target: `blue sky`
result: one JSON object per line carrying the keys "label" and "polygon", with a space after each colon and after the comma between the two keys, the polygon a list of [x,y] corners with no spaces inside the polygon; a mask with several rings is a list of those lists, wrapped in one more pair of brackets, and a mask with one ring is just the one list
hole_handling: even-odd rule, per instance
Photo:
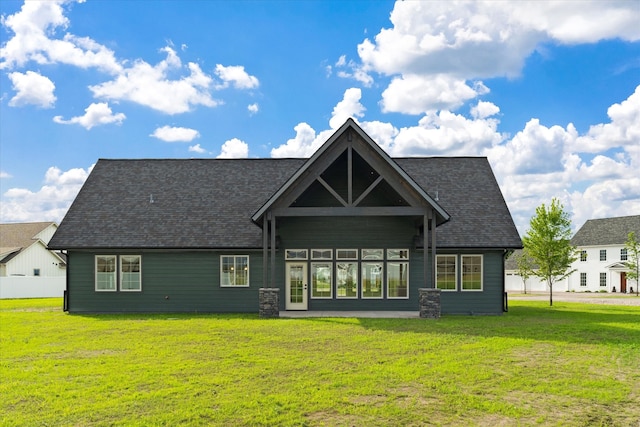
{"label": "blue sky", "polygon": [[66,1],[28,2],[4,0],[0,3],[0,218],[1,222],[61,220],[97,158],[308,157],[350,116],[392,156],[487,156],[521,234],[537,206],[558,197],[572,216],[575,229],[591,218],[640,214],[640,1],[473,2],[365,1]]}

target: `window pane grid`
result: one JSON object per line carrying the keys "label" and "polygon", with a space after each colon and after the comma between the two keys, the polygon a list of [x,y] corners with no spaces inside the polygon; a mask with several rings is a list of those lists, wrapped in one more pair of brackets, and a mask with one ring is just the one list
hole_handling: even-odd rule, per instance
{"label": "window pane grid", "polygon": [[222,287],[245,286],[243,287],[249,286],[249,260],[248,256],[221,256],[221,270],[220,283]]}
{"label": "window pane grid", "polygon": [[456,290],[457,286],[456,275],[456,255],[438,255],[437,258],[436,287],[442,290]]}
{"label": "window pane grid", "polygon": [[482,258],[480,255],[468,256],[462,255],[462,290],[482,290]]}

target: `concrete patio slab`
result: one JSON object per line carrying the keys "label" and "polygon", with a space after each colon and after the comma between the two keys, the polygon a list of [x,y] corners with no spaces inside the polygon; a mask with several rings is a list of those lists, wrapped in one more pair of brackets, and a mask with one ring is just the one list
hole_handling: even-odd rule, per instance
{"label": "concrete patio slab", "polygon": [[419,311],[280,311],[279,315],[282,318],[419,318]]}

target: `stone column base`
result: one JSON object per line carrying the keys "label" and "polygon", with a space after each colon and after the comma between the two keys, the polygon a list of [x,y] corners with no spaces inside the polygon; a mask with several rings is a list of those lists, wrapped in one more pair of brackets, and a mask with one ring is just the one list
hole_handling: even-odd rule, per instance
{"label": "stone column base", "polygon": [[420,317],[423,318],[438,319],[441,315],[441,290],[432,288],[419,288],[419,301]]}
{"label": "stone column base", "polygon": [[276,288],[259,288],[259,316],[262,318],[279,318],[279,293],[280,289]]}

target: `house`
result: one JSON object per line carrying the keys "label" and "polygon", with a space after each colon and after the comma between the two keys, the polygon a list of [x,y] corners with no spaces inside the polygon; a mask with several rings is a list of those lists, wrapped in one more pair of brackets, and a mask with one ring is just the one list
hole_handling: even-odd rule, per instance
{"label": "house", "polygon": [[629,232],[635,232],[636,237],[640,239],[640,215],[588,220],[576,233],[570,242],[577,248],[577,259],[571,267],[575,270],[568,279],[568,290],[577,292],[584,291],[596,292],[602,291],[627,293],[637,289],[637,282],[627,278],[628,269],[623,263],[629,259],[625,245]]}
{"label": "house", "polygon": [[66,252],[68,260],[65,306],[70,312],[258,312],[260,288],[279,288],[279,310],[418,310],[419,288],[440,288],[442,313],[502,314],[504,297],[504,254],[522,245],[519,236],[486,157],[425,158],[391,158],[350,118],[308,159],[282,159],[98,160],[49,245]]}
{"label": "house", "polygon": [[50,297],[63,295],[66,271],[66,262],[64,254],[50,250],[47,245],[58,227],[54,222],[35,222],[33,223],[14,223],[0,224],[0,298]]}
{"label": "house", "polygon": [[[527,278],[526,284],[521,275],[519,273],[518,260],[522,255],[523,253],[522,249],[517,249],[508,256],[505,262],[505,290],[508,292],[548,292],[549,288],[547,282],[545,280],[533,275]],[[554,284],[554,290],[562,289],[564,280]],[[537,263],[532,267],[537,270]]]}
{"label": "house", "polygon": [[14,223],[0,224],[0,277],[15,276],[62,276],[66,274],[64,257],[59,253],[49,250],[48,245],[58,226],[52,222],[35,222],[33,223]]}

